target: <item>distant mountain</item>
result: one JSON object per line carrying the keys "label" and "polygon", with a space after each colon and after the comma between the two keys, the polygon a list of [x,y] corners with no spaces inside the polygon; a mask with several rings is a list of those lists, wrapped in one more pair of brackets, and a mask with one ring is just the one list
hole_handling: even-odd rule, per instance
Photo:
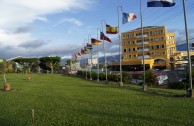
{"label": "distant mountain", "polygon": [[187,51],[187,44],[185,43],[186,44],[182,44],[175,46],[177,47],[177,51]]}
{"label": "distant mountain", "polygon": [[67,60],[69,60],[69,58],[63,58],[65,59],[61,59],[60,64],[62,66],[64,66]]}

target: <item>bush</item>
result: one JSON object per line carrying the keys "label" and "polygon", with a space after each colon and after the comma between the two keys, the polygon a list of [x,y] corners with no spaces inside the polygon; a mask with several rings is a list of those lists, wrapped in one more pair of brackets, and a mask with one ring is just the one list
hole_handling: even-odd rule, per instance
{"label": "bush", "polygon": [[119,76],[114,74],[108,74],[108,80],[111,81],[119,82]]}
{"label": "bush", "polygon": [[91,74],[93,80],[97,80],[97,73],[93,72]]}
{"label": "bush", "polygon": [[168,88],[173,89],[185,89],[186,87],[185,83],[181,82],[172,82],[168,84]]}
{"label": "bush", "polygon": [[125,83],[129,83],[130,79],[131,81],[132,76],[128,73],[126,72],[122,72],[123,82]]}
{"label": "bush", "polygon": [[99,79],[102,80],[106,80],[106,74],[104,73],[99,73]]}

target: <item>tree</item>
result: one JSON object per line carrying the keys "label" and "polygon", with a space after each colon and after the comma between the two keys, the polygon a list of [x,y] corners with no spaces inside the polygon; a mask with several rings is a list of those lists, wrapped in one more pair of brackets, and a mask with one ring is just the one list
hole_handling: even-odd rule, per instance
{"label": "tree", "polygon": [[23,65],[24,71],[26,71],[27,73],[27,70],[30,74],[31,71],[30,71],[34,63],[35,64],[37,61],[38,63],[38,58],[16,58],[18,59],[14,59],[14,63],[15,62],[19,63]]}
{"label": "tree", "polygon": [[47,67],[50,68],[51,72],[52,75],[55,68],[55,71],[57,68],[58,70],[60,66],[60,62],[61,58],[56,56],[57,57],[43,57],[39,59],[40,62],[42,67],[46,67],[47,70]]}
{"label": "tree", "polygon": [[0,73],[4,73],[3,74],[4,83],[8,82],[6,80],[6,75],[5,75],[7,68],[6,61],[4,59],[1,63],[0,61]]}

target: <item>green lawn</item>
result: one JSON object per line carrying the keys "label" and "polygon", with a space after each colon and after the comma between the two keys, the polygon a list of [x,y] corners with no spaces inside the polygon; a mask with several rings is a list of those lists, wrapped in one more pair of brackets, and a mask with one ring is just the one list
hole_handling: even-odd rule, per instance
{"label": "green lawn", "polygon": [[[13,90],[9,92],[3,92],[3,83],[2,74],[0,79],[2,84],[0,87],[0,126],[31,126],[31,109],[35,109],[35,125],[38,126],[106,126],[142,126],[140,125],[149,126],[160,126],[158,125],[167,126],[190,126],[194,125],[194,99],[182,97],[170,97],[159,95],[155,95],[136,90],[126,87],[121,88],[113,84],[99,84],[94,82],[86,81],[82,79],[57,75],[35,74],[31,75],[31,80],[28,81],[25,74],[7,74],[7,80],[11,85]],[[178,91],[167,90],[165,91],[173,93],[180,92]],[[150,90],[159,90],[151,88]],[[165,90],[161,89],[163,93]],[[185,91],[180,91],[182,93]]]}

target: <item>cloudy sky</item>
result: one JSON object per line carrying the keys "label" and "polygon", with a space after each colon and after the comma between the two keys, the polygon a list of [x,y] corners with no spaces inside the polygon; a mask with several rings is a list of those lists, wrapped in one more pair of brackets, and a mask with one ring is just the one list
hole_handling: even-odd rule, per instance
{"label": "cloudy sky", "polygon": [[[97,29],[105,26],[104,19],[108,25],[117,26],[118,24],[118,19],[117,8],[119,9],[119,14],[121,14],[121,8],[117,7],[122,5],[122,11],[130,13],[132,12],[137,14],[138,19],[124,25],[120,24],[121,33],[127,31],[140,27],[139,4],[139,0],[0,0],[0,58],[8,59],[17,56],[31,57],[54,56],[56,55],[65,58],[69,58],[74,53],[78,52],[79,49],[83,47],[84,43],[88,41],[88,37],[97,38]],[[174,7],[166,8],[147,8],[146,0],[142,0],[143,2],[142,6],[143,14],[143,26],[160,26],[165,25],[169,31],[176,32],[177,38],[177,43],[185,43],[185,38],[184,25],[182,4],[181,0],[175,0],[176,4]],[[186,0],[189,35],[191,42],[194,35],[194,25],[193,21],[194,15],[194,0]],[[112,54],[118,53],[118,40],[117,35],[107,35],[114,41],[111,43],[106,43],[106,47],[107,53]],[[102,45],[98,48],[102,51]],[[121,18],[119,20],[121,23]]]}

